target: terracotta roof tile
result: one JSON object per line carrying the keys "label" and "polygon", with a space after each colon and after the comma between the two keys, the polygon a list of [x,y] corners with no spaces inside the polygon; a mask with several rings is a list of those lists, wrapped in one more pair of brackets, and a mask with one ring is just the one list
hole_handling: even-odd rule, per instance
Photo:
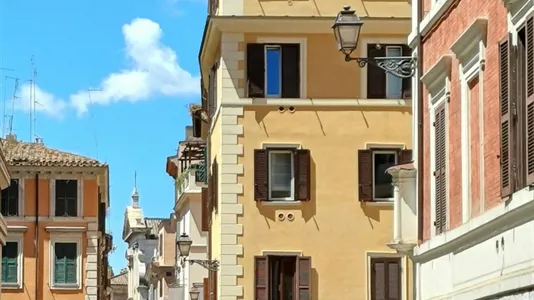
{"label": "terracotta roof tile", "polygon": [[120,273],[111,277],[110,279],[111,281],[111,285],[128,285],[128,274],[127,272],[123,272],[121,273]]}
{"label": "terracotta roof tile", "polygon": [[103,167],[107,165],[94,159],[71,153],[61,151],[49,148],[40,143],[31,143],[18,141],[11,139],[3,139],[1,143],[2,150],[6,160],[6,163],[11,166],[26,166],[49,167]]}

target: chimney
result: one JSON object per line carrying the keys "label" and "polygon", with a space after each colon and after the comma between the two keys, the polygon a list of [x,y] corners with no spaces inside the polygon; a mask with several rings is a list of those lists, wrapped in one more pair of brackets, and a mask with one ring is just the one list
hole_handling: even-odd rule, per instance
{"label": "chimney", "polygon": [[187,140],[191,138],[192,136],[193,138],[193,127],[191,126],[186,126],[185,129],[185,140]]}
{"label": "chimney", "polygon": [[14,134],[7,134],[5,138],[7,141],[12,142],[16,142],[17,140],[17,136]]}

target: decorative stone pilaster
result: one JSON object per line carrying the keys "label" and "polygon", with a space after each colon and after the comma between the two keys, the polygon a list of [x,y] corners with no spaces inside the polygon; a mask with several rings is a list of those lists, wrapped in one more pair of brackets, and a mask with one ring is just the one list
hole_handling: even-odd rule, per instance
{"label": "decorative stone pilaster", "polygon": [[99,241],[98,223],[94,222],[88,224],[88,230],[86,234],[87,241],[86,254],[86,263],[85,270],[86,274],[85,285],[85,300],[98,300],[98,266],[99,244],[98,239]]}

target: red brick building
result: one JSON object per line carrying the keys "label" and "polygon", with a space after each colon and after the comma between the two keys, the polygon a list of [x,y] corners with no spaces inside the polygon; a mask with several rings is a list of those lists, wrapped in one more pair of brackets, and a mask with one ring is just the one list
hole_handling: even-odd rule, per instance
{"label": "red brick building", "polygon": [[[414,157],[414,164],[418,177],[416,221],[409,220],[410,215],[405,213],[397,214],[405,218],[399,224],[414,223],[418,229],[418,244],[413,251],[415,265],[416,299],[503,299],[512,295],[534,300],[534,188],[534,63],[534,2],[525,0],[421,0],[413,4],[412,33],[408,39],[420,66],[414,81],[414,125],[414,143],[419,145]],[[407,241],[407,232],[401,238]]]}

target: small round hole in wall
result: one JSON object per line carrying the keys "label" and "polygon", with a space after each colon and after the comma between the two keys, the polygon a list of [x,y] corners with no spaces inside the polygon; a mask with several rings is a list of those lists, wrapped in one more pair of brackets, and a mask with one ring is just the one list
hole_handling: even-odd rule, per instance
{"label": "small round hole in wall", "polygon": [[281,107],[278,107],[278,111],[281,113],[282,113],[286,110],[285,109],[283,106],[279,106]]}
{"label": "small round hole in wall", "polygon": [[295,107],[291,106],[288,108],[288,110],[290,113],[294,113],[295,111]]}
{"label": "small round hole in wall", "polygon": [[289,213],[287,216],[287,218],[289,221],[293,221],[295,218],[294,214],[293,213]]}
{"label": "small round hole in wall", "polygon": [[283,221],[285,219],[285,215],[283,213],[279,213],[277,216],[280,221]]}

